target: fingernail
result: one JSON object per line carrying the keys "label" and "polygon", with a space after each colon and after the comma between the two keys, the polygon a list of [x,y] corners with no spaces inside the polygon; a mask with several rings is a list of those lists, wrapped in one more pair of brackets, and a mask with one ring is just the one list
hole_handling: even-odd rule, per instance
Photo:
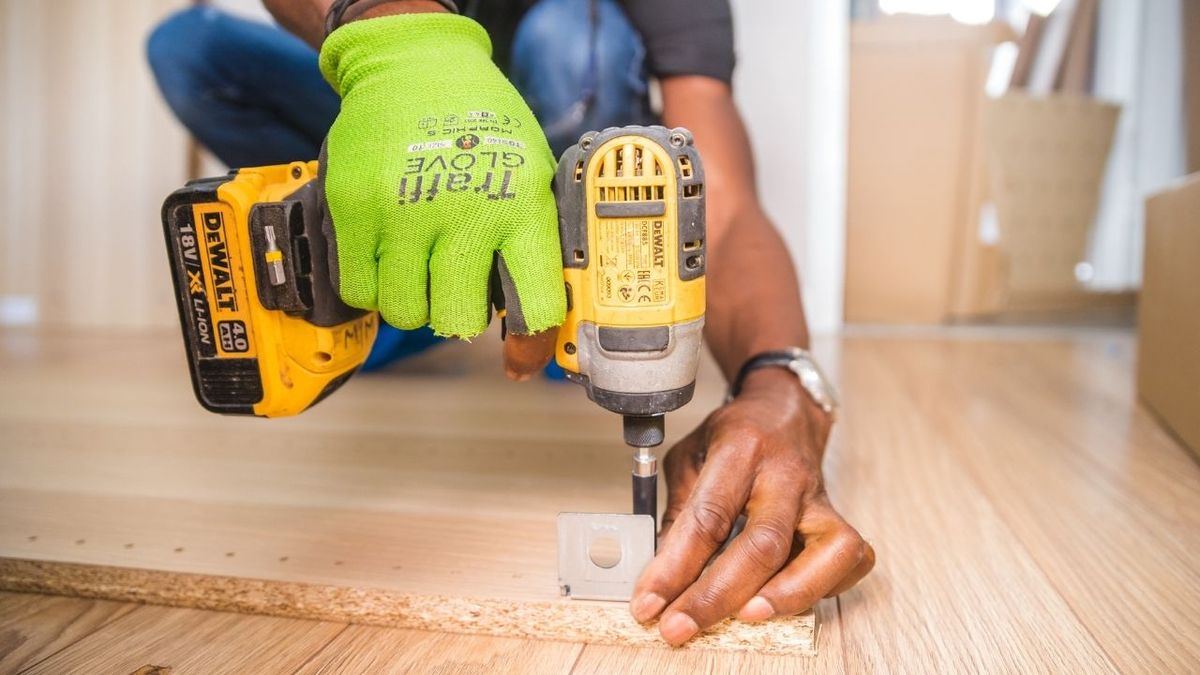
{"label": "fingernail", "polygon": [[633,616],[638,622],[644,622],[650,620],[662,610],[666,606],[666,601],[661,597],[654,593],[648,593],[640,596],[631,603],[630,609]]}
{"label": "fingernail", "polygon": [[768,601],[761,596],[756,596],[746,603],[738,613],[738,618],[743,621],[751,622],[762,621],[771,618],[775,613],[774,609]]}
{"label": "fingernail", "polygon": [[681,613],[674,613],[663,619],[659,624],[660,633],[667,642],[673,645],[681,645],[695,635],[699,629],[698,624],[688,615]]}

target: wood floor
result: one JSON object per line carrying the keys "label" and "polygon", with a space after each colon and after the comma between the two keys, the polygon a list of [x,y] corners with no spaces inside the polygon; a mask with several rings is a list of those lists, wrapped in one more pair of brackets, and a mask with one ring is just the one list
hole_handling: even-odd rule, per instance
{"label": "wood floor", "polygon": [[[21,593],[0,594],[0,672],[133,672],[150,665],[180,672],[423,672],[446,673],[783,672],[1196,672],[1200,657],[1200,466],[1134,401],[1132,336],[1112,331],[1041,332],[997,329],[899,334],[859,332],[817,346],[841,385],[845,408],[825,464],[832,498],[879,552],[878,569],[857,588],[820,606],[816,656],[781,656],[723,649],[671,650],[656,646],[614,646],[576,635],[559,640],[500,636],[469,624],[465,634],[365,625]],[[617,423],[568,385],[503,383],[493,343],[451,344],[385,373],[356,378],[346,389],[299,419],[268,422],[203,416],[191,400],[175,335],[147,338],[41,335],[0,331],[0,556],[11,572],[21,560],[51,561],[383,589],[407,597],[491,597],[591,612],[588,606],[555,599],[552,516],[560,510],[622,510],[628,497]],[[719,400],[720,385],[706,368],[696,403],[667,422],[676,438]]]}

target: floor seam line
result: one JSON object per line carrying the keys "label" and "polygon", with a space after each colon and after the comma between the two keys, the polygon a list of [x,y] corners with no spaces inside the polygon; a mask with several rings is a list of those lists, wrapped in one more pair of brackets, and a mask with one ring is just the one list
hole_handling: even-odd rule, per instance
{"label": "floor seam line", "polygon": [[318,656],[322,653],[342,634],[353,625],[346,622],[339,631],[330,637],[328,641],[315,651],[302,663],[293,671],[294,674],[299,673]]}
{"label": "floor seam line", "polygon": [[580,661],[585,650],[591,643],[582,643],[570,667],[567,671],[567,675],[573,675]]}
{"label": "floor seam line", "polygon": [[[122,613],[119,609],[89,632],[81,636],[77,639],[30,664],[20,669],[18,675],[26,673],[78,643],[94,634],[111,623],[132,613],[143,605],[134,605],[131,609]],[[59,597],[77,600],[84,600],[94,603],[108,603],[114,601],[90,598],[80,598],[76,596],[62,596],[54,595],[49,597]]]}

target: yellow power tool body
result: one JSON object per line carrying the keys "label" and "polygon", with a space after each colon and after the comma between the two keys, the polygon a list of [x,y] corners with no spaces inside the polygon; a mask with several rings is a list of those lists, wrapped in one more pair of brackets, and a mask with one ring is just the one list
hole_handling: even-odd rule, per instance
{"label": "yellow power tool body", "polygon": [[340,387],[366,359],[377,333],[379,315],[342,304],[331,282],[323,209],[316,179],[317,162],[298,162],[287,165],[242,169],[225,176],[193,182],[169,196],[163,207],[162,218],[182,330],[196,398],[210,412],[277,417],[298,414]]}
{"label": "yellow power tool body", "polygon": [[[568,312],[556,341],[556,360],[598,405],[623,416],[625,441],[635,449],[632,476],[632,514],[559,513],[559,581],[562,592],[575,598],[629,600],[637,576],[654,555],[657,508],[657,460],[650,450],[664,441],[664,415],[692,399],[705,312],[705,215],[703,171],[689,131],[659,127],[625,127],[587,134],[561,158],[555,180]],[[166,199],[162,218],[182,330],[195,395],[206,409],[221,413],[276,417],[298,414],[337,389],[365,362],[378,331],[379,315],[342,304],[333,282],[332,229],[320,190],[317,162],[297,162],[287,165],[242,169],[223,177],[192,182]],[[590,553],[601,540],[618,543],[620,555],[616,563],[600,565]]]}
{"label": "yellow power tool body", "polygon": [[555,180],[568,304],[567,317],[557,337],[556,360],[571,379],[583,385],[592,401],[623,416],[625,442],[636,449],[633,482],[634,514],[656,515],[656,459],[648,450],[664,441],[664,414],[685,405],[692,398],[699,359],[705,311],[705,203],[702,165],[688,130],[657,127],[627,127],[586,134],[561,158]]}
{"label": "yellow power tool body", "polygon": [[[681,406],[691,400],[699,357],[705,309],[705,210],[702,168],[687,130],[629,126],[586,135],[562,156],[555,182],[569,311],[557,338],[556,359],[571,378],[585,386],[591,399],[603,407],[631,418],[654,418]],[[653,439],[653,431],[641,430],[652,438],[626,437],[632,446]]]}
{"label": "yellow power tool body", "polygon": [[[332,231],[317,181],[317,162],[296,162],[286,165],[241,169],[222,177],[191,182],[164,202],[162,216],[182,330],[196,396],[204,407],[215,412],[276,417],[300,413],[342,385],[367,358],[378,328],[379,314],[350,308],[340,301],[331,277]],[[652,447],[662,441],[662,415],[692,399],[704,314],[704,207],[702,170],[688,131],[658,127],[624,127],[586,135],[562,157],[555,180],[568,302],[567,318],[559,333],[556,358],[570,378],[584,385],[592,401],[626,417],[626,440],[636,447]]]}

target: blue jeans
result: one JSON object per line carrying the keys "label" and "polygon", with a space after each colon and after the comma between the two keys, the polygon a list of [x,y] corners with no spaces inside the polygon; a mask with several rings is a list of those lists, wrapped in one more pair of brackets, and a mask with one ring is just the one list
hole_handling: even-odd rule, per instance
{"label": "blue jeans", "polygon": [[[194,7],[174,14],[154,29],[147,42],[147,58],[166,102],[198,141],[230,167],[260,166],[314,158],[339,109],[339,99],[319,73],[317,53],[296,37],[275,26],[244,20],[210,7]],[[510,77],[543,126],[555,155],[560,154],[586,131],[613,126],[653,123],[648,103],[642,40],[615,0],[541,0],[524,15],[513,37]],[[423,350],[439,341],[427,327],[409,332],[384,325],[364,367],[368,370]]]}

